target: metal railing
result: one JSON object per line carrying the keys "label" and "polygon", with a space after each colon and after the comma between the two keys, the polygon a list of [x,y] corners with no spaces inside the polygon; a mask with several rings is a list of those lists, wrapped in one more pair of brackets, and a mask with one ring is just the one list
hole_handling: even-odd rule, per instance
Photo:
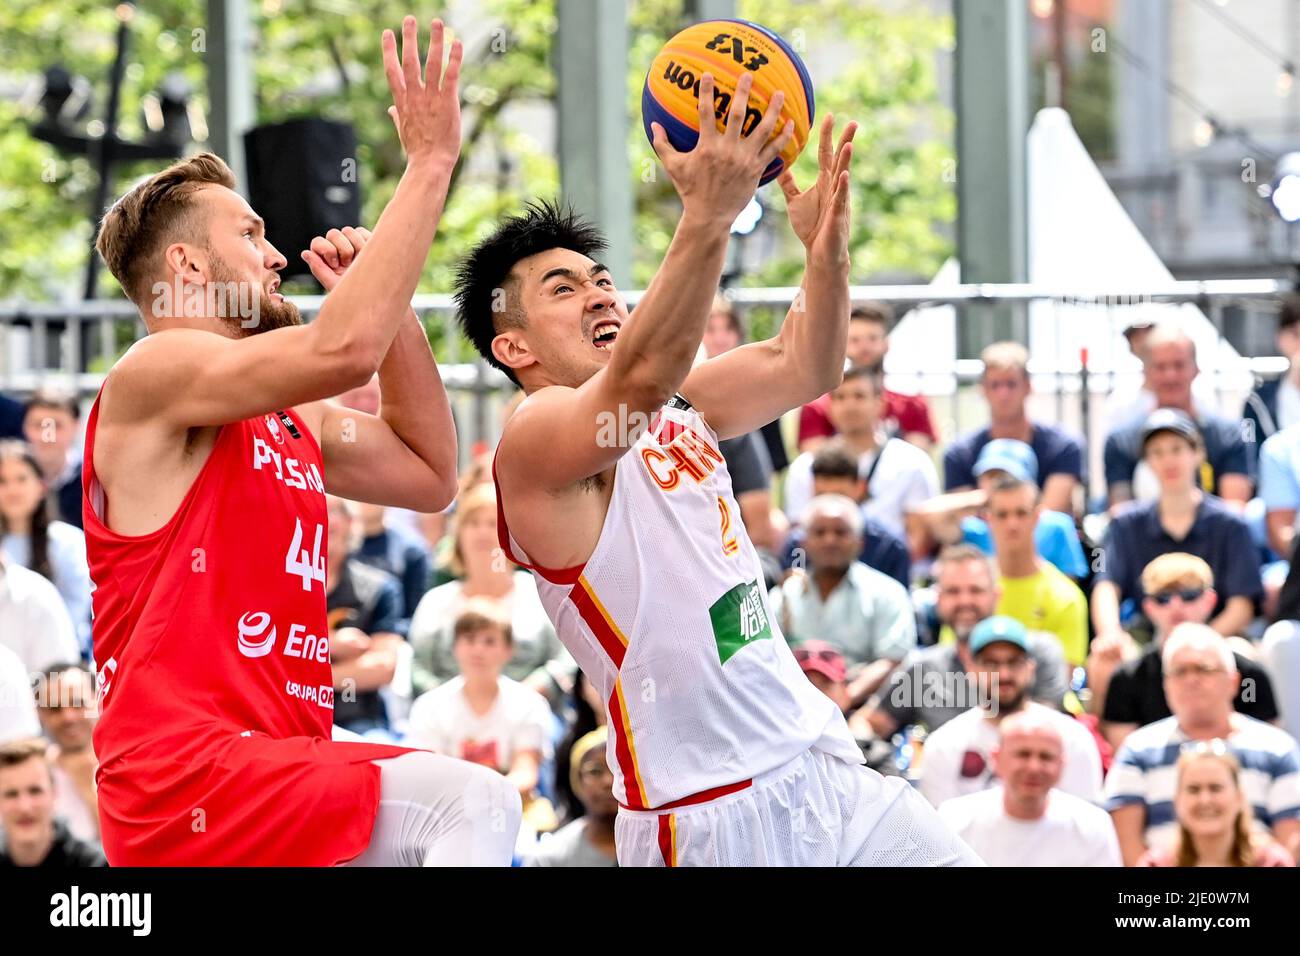
{"label": "metal railing", "polygon": [[[0,303],[0,390],[23,395],[48,380],[75,386],[82,395],[94,395],[109,364],[145,330],[136,308],[125,300],[56,304]],[[884,301],[901,315],[919,307],[956,306],[959,319],[965,307],[1010,304],[1027,309],[1046,302],[1056,307],[1088,306],[1109,321],[1116,311],[1138,305],[1194,305],[1205,313],[1223,342],[1227,308],[1269,312],[1280,295],[1291,290],[1290,283],[1273,280],[1216,280],[1098,289],[1022,284],[978,284],[943,287],[898,285],[854,286],[853,302]],[[505,376],[482,361],[452,323],[454,303],[450,294],[417,295],[412,304],[420,318],[441,317],[448,323],[436,356],[459,423],[464,457],[478,444],[492,445],[499,433],[502,398],[515,390]],[[1031,414],[1061,422],[1085,435],[1097,475],[1104,430],[1103,399],[1140,383],[1140,373],[1109,368],[1099,373],[1086,371],[1075,358],[1030,356],[1034,395]],[[974,387],[983,368],[977,359],[927,360],[902,369],[889,365],[889,387],[928,395],[943,440],[985,422],[987,413]],[[1244,356],[1234,369],[1202,366],[1224,411],[1245,396],[1242,378],[1275,376],[1286,370],[1286,361],[1274,355]],[[739,311],[787,308],[799,291],[794,287],[729,289],[727,294]],[[314,317],[324,300],[320,295],[293,298],[306,320]],[[624,293],[633,306],[642,292]]]}

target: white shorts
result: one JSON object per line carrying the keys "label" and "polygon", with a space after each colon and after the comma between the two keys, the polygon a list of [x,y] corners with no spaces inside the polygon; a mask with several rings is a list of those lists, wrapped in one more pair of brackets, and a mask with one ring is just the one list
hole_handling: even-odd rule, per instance
{"label": "white shorts", "polygon": [[975,853],[943,824],[934,809],[903,778],[882,776],[863,765],[855,765],[812,748],[781,767],[755,778],[750,787],[705,803],[667,812],[620,809],[615,824],[618,864],[624,866],[982,866]]}

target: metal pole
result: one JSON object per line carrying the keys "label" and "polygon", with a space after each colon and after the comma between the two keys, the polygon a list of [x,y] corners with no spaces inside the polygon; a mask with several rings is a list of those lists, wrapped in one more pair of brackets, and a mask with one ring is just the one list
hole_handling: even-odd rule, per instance
{"label": "metal pole", "polygon": [[95,299],[99,261],[95,246],[100,219],[105,207],[117,150],[117,122],[129,37],[129,23],[134,9],[124,3],[119,9],[119,23],[115,58],[110,81],[110,92],[103,135],[89,144],[90,155],[97,168],[97,180],[91,208],[92,235],[84,291],[84,299]]}
{"label": "metal pole", "polygon": [[206,55],[210,107],[209,142],[213,151],[224,159],[232,170],[240,191],[247,195],[246,163],[243,136],[254,124],[256,116],[254,74],[251,58],[250,14],[245,0],[208,0],[208,44]]}
{"label": "metal pole", "polygon": [[[953,1],[957,32],[956,67],[958,246],[962,283],[1023,282],[1028,276],[1026,133],[1028,129],[1028,69],[1027,10],[1023,0]],[[981,304],[959,310],[958,355],[974,358],[989,341],[1010,339],[1026,342],[1027,322],[1024,308]]]}
{"label": "metal pole", "polygon": [[555,42],[559,155],[563,197],[599,227],[609,243],[603,259],[618,283],[630,284],[633,258],[633,229],[634,215],[628,153],[628,117],[626,108],[628,27],[626,4],[604,0],[558,0],[559,24]]}

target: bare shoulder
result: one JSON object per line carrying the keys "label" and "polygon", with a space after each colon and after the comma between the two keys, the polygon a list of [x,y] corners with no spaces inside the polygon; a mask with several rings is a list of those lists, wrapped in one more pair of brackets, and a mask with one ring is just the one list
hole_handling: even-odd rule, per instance
{"label": "bare shoulder", "polygon": [[497,445],[495,465],[498,480],[513,490],[517,477],[525,479],[522,483],[526,488],[536,486],[526,480],[537,464],[548,452],[548,433],[558,424],[562,426],[564,417],[572,411],[571,403],[575,390],[564,386],[549,386],[527,395],[509,417]]}
{"label": "bare shoulder", "polygon": [[583,563],[590,557],[600,536],[612,491],[614,467],[559,488],[550,488],[532,479],[541,457],[548,453],[547,430],[541,423],[555,424],[553,416],[569,410],[565,394],[574,390],[557,386],[536,391],[521,403],[507,423],[497,447],[494,469],[506,521],[511,533],[533,563],[552,568],[564,568]]}
{"label": "bare shoulder", "polygon": [[118,360],[107,374],[100,404],[100,421],[106,424],[156,417],[161,407],[155,397],[183,382],[187,369],[201,351],[214,347],[223,337],[203,330],[177,328],[153,332],[136,341]]}

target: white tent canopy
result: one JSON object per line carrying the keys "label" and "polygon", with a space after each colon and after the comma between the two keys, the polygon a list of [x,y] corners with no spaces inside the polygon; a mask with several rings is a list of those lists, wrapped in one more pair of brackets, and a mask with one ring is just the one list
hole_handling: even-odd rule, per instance
{"label": "white tent canopy", "polygon": [[[1248,388],[1249,374],[1240,355],[1221,337],[1206,316],[1195,306],[1142,302],[1141,290],[1169,284],[1174,278],[1124,210],[1082,144],[1063,109],[1051,108],[1038,112],[1027,138],[1029,282],[1034,285],[1082,294],[1133,292],[1113,304],[1035,302],[1029,309],[1029,349],[1036,368],[1078,371],[1082,348],[1087,348],[1089,369],[1096,372],[1124,372],[1134,379],[1141,368],[1122,336],[1123,329],[1139,318],[1182,325],[1196,341],[1201,368],[1231,373],[1220,381],[1222,388]],[[892,374],[951,371],[956,356],[955,309],[945,306],[913,310],[895,330],[885,368]],[[936,291],[959,284],[959,265],[949,259],[931,282]]]}

